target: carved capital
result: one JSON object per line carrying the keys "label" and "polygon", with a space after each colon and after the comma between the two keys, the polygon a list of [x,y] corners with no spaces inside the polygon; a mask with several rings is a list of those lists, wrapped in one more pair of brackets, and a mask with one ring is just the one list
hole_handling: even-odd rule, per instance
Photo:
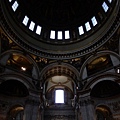
{"label": "carved capital", "polygon": [[84,106],[92,104],[94,104],[94,101],[91,99],[83,99],[85,100],[80,100],[80,106]]}
{"label": "carved capital", "polygon": [[27,99],[26,102],[26,104],[29,104],[35,106],[39,106],[40,105],[40,101],[32,99]]}

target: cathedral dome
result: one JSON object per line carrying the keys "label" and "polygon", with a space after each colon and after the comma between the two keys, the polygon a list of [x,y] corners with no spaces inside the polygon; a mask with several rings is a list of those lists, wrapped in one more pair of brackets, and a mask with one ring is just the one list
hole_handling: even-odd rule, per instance
{"label": "cathedral dome", "polygon": [[[42,1],[36,0],[32,1],[32,0],[28,1],[20,0],[6,0],[2,2],[3,12],[3,27],[5,19],[9,27],[10,25],[11,30],[6,28],[8,32],[15,42],[23,48],[28,51],[38,56],[55,59],[66,59],[73,58],[87,54],[94,51],[99,47],[105,43],[110,37],[111,32],[117,29],[117,25],[113,29],[113,24],[118,24],[119,24],[119,20],[118,16],[119,10],[119,1],[115,0],[97,0],[99,1],[93,0],[57,0],[59,1],[53,0],[40,0]],[[113,14],[116,13],[114,16],[109,14]]]}

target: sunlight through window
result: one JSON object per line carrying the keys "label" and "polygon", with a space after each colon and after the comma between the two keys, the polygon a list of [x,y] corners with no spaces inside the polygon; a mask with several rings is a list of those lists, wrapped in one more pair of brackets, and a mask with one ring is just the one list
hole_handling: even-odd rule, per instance
{"label": "sunlight through window", "polygon": [[79,29],[79,35],[85,34],[84,33],[84,31],[82,26],[81,26],[77,29]]}
{"label": "sunlight through window", "polygon": [[112,1],[112,0],[108,0],[110,4]]}
{"label": "sunlight through window", "polygon": [[29,27],[29,28],[32,32],[34,29],[35,24],[32,20]]}
{"label": "sunlight through window", "polygon": [[29,19],[27,16],[25,16],[22,23],[26,26],[27,26]]}
{"label": "sunlight through window", "polygon": [[12,0],[9,0],[9,2],[12,2]]}
{"label": "sunlight through window", "polygon": [[40,35],[41,33],[41,26],[38,25],[36,30],[36,34]]}
{"label": "sunlight through window", "polygon": [[89,22],[87,22],[86,24],[85,22],[86,31],[89,31],[91,28]]}
{"label": "sunlight through window", "polygon": [[62,39],[62,31],[58,31],[58,36],[57,37],[58,39]]}
{"label": "sunlight through window", "polygon": [[18,5],[19,5],[17,1],[16,0],[12,6],[13,11],[15,12],[18,7]]}
{"label": "sunlight through window", "polygon": [[70,37],[69,30],[65,31],[65,39],[70,39]]}
{"label": "sunlight through window", "polygon": [[107,12],[109,8],[107,4],[104,2],[103,2],[102,6],[105,12]]}
{"label": "sunlight through window", "polygon": [[120,73],[120,68],[118,68],[117,71],[117,73]]}
{"label": "sunlight through window", "polygon": [[55,39],[55,31],[51,30],[50,37],[51,39]]}
{"label": "sunlight through window", "polygon": [[55,103],[64,103],[64,90],[56,90],[55,93]]}
{"label": "sunlight through window", "polygon": [[95,16],[91,19],[92,21],[93,26],[97,25],[97,21],[95,17]]}

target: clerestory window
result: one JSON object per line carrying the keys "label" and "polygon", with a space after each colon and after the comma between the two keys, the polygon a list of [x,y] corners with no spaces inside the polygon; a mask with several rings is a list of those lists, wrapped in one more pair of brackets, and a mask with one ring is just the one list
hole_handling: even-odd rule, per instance
{"label": "clerestory window", "polygon": [[55,31],[51,30],[50,37],[51,39],[55,39]]}
{"label": "clerestory window", "polygon": [[66,32],[65,30],[65,39],[70,39],[70,34],[68,29]]}
{"label": "clerestory window", "polygon": [[110,4],[112,1],[112,0],[108,0]]}
{"label": "clerestory window", "polygon": [[95,17],[95,16],[91,18],[93,26],[96,26],[97,25],[97,21]]}
{"label": "clerestory window", "polygon": [[29,28],[32,32],[33,31],[35,26],[35,24],[32,20],[29,27]]}
{"label": "clerestory window", "polygon": [[85,34],[84,33],[84,31],[82,26],[81,25],[78,29],[79,31],[79,35]]}
{"label": "clerestory window", "polygon": [[12,0],[9,0],[9,2],[12,2]]}
{"label": "clerestory window", "polygon": [[[17,9],[19,5],[17,1],[16,0],[12,6],[13,11],[15,12]],[[10,0],[10,2],[11,2],[11,1]]]}
{"label": "clerestory window", "polygon": [[86,24],[85,22],[86,31],[89,31],[91,28],[89,22],[87,22]]}
{"label": "clerestory window", "polygon": [[57,37],[58,39],[62,39],[63,37],[62,35],[62,31],[58,31],[58,36]]}
{"label": "clerestory window", "polygon": [[105,3],[107,2],[103,2],[102,6],[105,12],[107,12],[109,8],[107,4]]}
{"label": "clerestory window", "polygon": [[25,16],[22,23],[26,26],[27,26],[29,19],[27,16]]}
{"label": "clerestory window", "polygon": [[41,33],[41,28],[42,30],[41,26],[38,25],[36,30],[36,34],[40,35]]}

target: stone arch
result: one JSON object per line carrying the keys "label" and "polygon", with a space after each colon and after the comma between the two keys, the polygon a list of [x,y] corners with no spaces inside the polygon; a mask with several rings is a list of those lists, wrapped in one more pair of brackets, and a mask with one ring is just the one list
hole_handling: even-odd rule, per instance
{"label": "stone arch", "polygon": [[[66,76],[73,78],[71,79],[74,84],[74,86],[78,86],[76,84],[78,80],[79,82],[79,73],[77,69],[70,65],[65,63],[60,63],[62,64],[57,63],[53,63],[43,69],[41,72],[41,82],[43,80],[47,80],[47,77],[50,77],[56,75],[54,74],[62,75],[62,74]],[[50,75],[49,75],[48,71],[51,71],[49,70],[53,70],[53,74],[52,71]],[[56,69],[58,66],[59,71],[58,69],[58,72],[55,71],[55,67]],[[65,67],[66,71],[63,70]],[[47,81],[44,81],[45,84]],[[44,76],[45,75],[47,76]]]}
{"label": "stone arch", "polygon": [[111,60],[114,67],[116,66],[116,67],[120,65],[120,57],[117,53],[110,51],[105,50],[107,51],[100,51],[92,55],[88,58],[86,60],[83,64],[80,70],[80,79],[83,80],[81,79],[85,79],[89,76],[87,74],[87,69],[86,68],[87,64],[91,62],[97,58],[103,56],[108,55],[110,57],[110,61]]}
{"label": "stone arch", "polygon": [[16,97],[20,97],[20,98],[29,96],[29,94],[28,90],[25,85],[20,82],[16,80],[7,80],[9,81],[5,81],[0,84],[0,93],[5,95],[9,96],[13,97],[11,96]]}
{"label": "stone arch", "polygon": [[100,106],[99,104],[96,108],[96,114],[97,120],[112,120],[113,118],[111,110],[109,107],[109,106],[102,104]]}
{"label": "stone arch", "polygon": [[41,76],[40,74],[42,80],[43,75],[47,72],[45,71],[47,71],[52,68],[54,67],[52,66],[63,66],[70,69],[72,71],[73,71],[76,76],[77,80],[79,80],[79,72],[76,68],[71,65],[66,63],[62,63],[56,62],[57,63],[53,63],[46,67],[41,71]]}
{"label": "stone arch", "polygon": [[8,112],[7,115],[6,120],[11,120],[15,119],[19,120],[23,119],[23,113],[24,115],[23,111],[24,113],[24,107],[23,106],[19,104],[16,104],[12,106],[11,107]]}
{"label": "stone arch", "polygon": [[105,80],[108,80],[116,82],[119,84],[119,80],[120,76],[119,74],[111,73],[105,73],[101,75],[99,75],[90,79],[86,84],[83,89],[85,90],[86,89],[91,89],[98,83]]}
{"label": "stone arch", "polygon": [[32,77],[35,79],[39,79],[39,75],[40,73],[39,68],[37,64],[32,57],[31,55],[30,57],[30,55],[23,52],[19,50],[7,50],[9,51],[4,51],[6,52],[2,53],[0,57],[0,61],[1,65],[6,66],[7,61],[11,56],[11,55],[15,54],[19,56],[21,56],[27,60],[32,64],[33,64],[32,69]]}
{"label": "stone arch", "polygon": [[91,97],[96,98],[100,98],[98,99],[103,98],[107,98],[119,95],[120,93],[120,88],[119,84],[113,81],[109,80],[104,80],[99,82],[92,88],[91,93]]}
{"label": "stone arch", "polygon": [[[46,93],[48,93],[47,90],[53,89],[51,90],[55,91],[53,90],[57,88],[62,89],[66,89],[64,88],[71,90],[74,95],[76,95],[76,91],[77,83],[79,80],[79,71],[78,73],[77,69],[70,65],[65,63],[53,63],[49,65],[50,66],[45,67],[41,73],[41,81],[43,88],[43,97],[46,102]],[[59,84],[57,80],[60,78],[61,79]],[[51,85],[50,87],[48,86]],[[54,87],[54,89],[52,88]],[[74,96],[73,97],[74,99]]]}
{"label": "stone arch", "polygon": [[15,80],[21,82],[25,87],[26,85],[26,87],[28,90],[33,88],[34,90],[35,88],[35,87],[33,83],[26,77],[19,74],[11,74],[7,73],[9,74],[1,74],[0,77],[1,80],[0,83],[11,80]]}

